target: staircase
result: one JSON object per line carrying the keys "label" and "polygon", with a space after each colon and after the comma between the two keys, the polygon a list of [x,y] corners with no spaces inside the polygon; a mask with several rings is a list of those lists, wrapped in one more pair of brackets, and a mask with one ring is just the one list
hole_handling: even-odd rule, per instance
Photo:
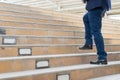
{"label": "staircase", "polygon": [[0,80],[85,80],[98,77],[115,74],[120,74],[120,31],[119,22],[115,22],[115,20],[103,19],[103,35],[105,39],[105,46],[106,50],[108,53],[108,58],[109,62],[108,65],[90,65],[89,62],[91,60],[96,59],[96,49],[94,44],[94,50],[79,50],[78,48],[84,44],[84,29],[82,19],[82,15],[77,15],[61,13],[53,11],[23,6],[19,6],[11,4],[0,3],[0,33],[1,31],[0,40]]}

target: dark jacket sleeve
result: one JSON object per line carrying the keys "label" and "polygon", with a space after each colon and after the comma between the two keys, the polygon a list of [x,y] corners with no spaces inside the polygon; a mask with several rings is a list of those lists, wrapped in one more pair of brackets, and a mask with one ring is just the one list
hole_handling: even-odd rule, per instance
{"label": "dark jacket sleeve", "polygon": [[86,8],[88,11],[98,7],[102,7],[104,11],[105,10],[108,11],[111,7],[111,0],[85,0],[87,1]]}
{"label": "dark jacket sleeve", "polygon": [[111,0],[104,0],[102,1],[103,5],[103,9],[107,11],[109,11],[111,8]]}

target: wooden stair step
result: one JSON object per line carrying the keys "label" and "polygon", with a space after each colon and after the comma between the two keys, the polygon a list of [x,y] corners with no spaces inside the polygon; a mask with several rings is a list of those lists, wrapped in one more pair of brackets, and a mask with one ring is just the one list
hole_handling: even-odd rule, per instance
{"label": "wooden stair step", "polygon": [[[78,20],[78,19],[76,20],[77,19],[67,18],[67,17],[62,17],[62,16],[60,17],[59,16],[53,16],[51,15],[51,16],[50,15],[49,16],[48,15],[45,15],[45,13],[44,14],[36,14],[36,13],[26,13],[27,12],[11,11],[11,10],[5,10],[4,9],[2,10],[1,8],[0,11],[1,13],[0,14],[3,13],[4,15],[17,15],[18,16],[28,17],[28,18],[37,18],[38,19],[39,18],[39,19],[51,19],[52,18],[52,20],[61,20],[61,21],[74,22],[75,23],[75,22],[80,22],[80,20]],[[54,15],[54,14],[53,14]],[[82,18],[81,19],[82,19]]]}
{"label": "wooden stair step", "polygon": [[[32,18],[28,18],[15,16],[9,15],[10,16],[6,15],[0,15],[0,20],[5,21],[10,21],[14,22],[12,21],[17,22],[21,22],[26,23],[24,22],[28,23],[32,23],[36,24],[34,23],[44,25],[50,24],[48,25],[53,25],[53,24],[57,26],[58,24],[58,26],[62,25],[60,26],[65,26],[74,27],[74,26],[78,27],[84,24],[82,23],[84,22],[79,21],[78,23],[71,22],[61,21],[63,20],[59,21],[53,20],[48,19],[50,20],[41,19],[37,18],[37,19]],[[112,26],[114,29],[119,26],[116,24],[108,24],[110,23],[107,24],[103,23],[104,28],[103,26],[103,28],[108,29],[113,29],[111,28]],[[110,28],[107,27],[108,25],[109,27]],[[104,21],[103,20],[103,22],[104,22]],[[113,26],[114,26],[115,27],[113,27]]]}
{"label": "wooden stair step", "polygon": [[[16,11],[5,11],[5,10],[0,10],[0,14],[5,16],[6,15],[6,16],[17,16],[17,17],[23,17],[23,18],[42,19],[42,20],[57,20],[57,21],[62,21],[62,22],[70,22],[70,23],[75,23],[75,24],[78,24],[79,27],[79,24],[83,25],[83,20],[82,20],[82,17],[80,18],[81,20],[67,19],[67,18],[57,18],[57,17],[55,17],[54,18],[52,16],[49,16],[42,14],[40,15],[40,14],[30,14],[28,13],[26,14],[26,13],[16,12]],[[119,24],[119,22],[118,21],[112,21],[112,20],[105,18],[103,19],[103,24],[113,24],[116,25],[116,24]],[[78,15],[78,16],[80,16]],[[82,15],[83,16],[83,15]]]}
{"label": "wooden stair step", "polygon": [[[0,69],[0,73],[11,72],[30,70],[34,70],[38,68],[37,66],[36,68],[36,61],[48,61],[49,65],[48,67],[54,67],[67,66],[81,64],[87,64],[88,62],[88,65],[91,60],[95,60],[96,58],[96,53],[82,53],[84,54],[79,53],[75,54],[74,53],[72,54],[65,54],[61,55],[63,54],[50,55],[46,55],[30,56],[26,56],[10,57],[6,57],[0,58],[0,65],[1,65]],[[117,52],[108,52],[108,61],[113,61],[120,60],[120,52],[118,51],[119,52],[115,51]],[[28,65],[30,66],[26,66],[26,64]],[[19,67],[16,66],[20,65],[19,66]]]}
{"label": "wooden stair step", "polygon": [[0,15],[0,20],[4,20],[5,21],[6,20],[13,21],[17,21],[21,22],[19,21],[26,22],[33,22],[31,23],[35,22],[33,23],[46,24],[50,24],[63,25],[72,26],[76,26],[80,25],[81,22],[77,23],[70,22],[59,20],[60,21],[56,20],[48,19],[44,19],[34,18],[22,17],[11,15]]}
{"label": "wooden stair step", "polygon": [[[4,45],[7,44],[83,44],[84,42],[84,38],[77,37],[71,36],[38,36],[24,35],[18,35],[12,36],[6,35],[2,35],[1,37],[0,35],[0,40],[1,38],[0,43]],[[13,42],[8,42],[12,39],[12,40],[16,40],[12,43]],[[117,41],[115,40],[111,40],[111,43]],[[8,41],[6,41],[7,39]]]}
{"label": "wooden stair step", "polygon": [[[114,62],[109,62],[109,64],[107,65],[93,65],[89,64],[79,65],[68,66],[60,67],[52,68],[37,70],[32,70],[26,71],[16,72],[6,73],[0,74],[0,79],[5,79],[9,80],[11,79],[13,80],[20,79],[21,76],[23,79],[23,80],[28,77],[33,79],[36,80],[41,79],[48,80],[48,78],[54,80],[56,80],[56,74],[65,73],[63,74],[67,73],[70,74],[70,79],[74,80],[78,80],[79,79],[83,80],[94,77],[99,76],[101,76],[111,74],[120,73],[120,61],[112,61]],[[89,75],[84,76],[82,75],[87,74]],[[44,76],[47,75],[47,79],[46,77],[42,77]],[[97,71],[99,70],[100,72]],[[75,75],[78,74],[80,75]],[[112,71],[111,69],[112,67]]]}
{"label": "wooden stair step", "polygon": [[[5,27],[5,26],[8,27],[6,26],[13,27],[18,27],[18,28],[22,27],[27,28],[39,28],[50,29],[54,29],[67,30],[73,30],[78,31],[79,30],[84,31],[84,27],[78,26],[72,26],[64,25],[50,24],[43,24],[31,22],[26,22],[12,21],[2,21],[1,24],[1,28],[2,26]],[[107,26],[105,29],[105,27],[101,30],[104,32],[109,32],[110,31],[119,33],[119,31],[118,27],[111,28],[107,28]]]}
{"label": "wooden stair step", "polygon": [[[64,17],[54,16],[55,17],[48,15],[50,16],[43,14],[37,14],[35,13],[31,14],[33,13],[29,13],[19,12],[15,11],[3,10],[0,9],[0,15],[2,15],[11,16],[9,15],[15,16],[27,18],[31,18],[35,19],[33,18],[38,19],[51,20],[49,19],[53,20],[62,21],[69,22],[80,23],[80,22],[82,19],[82,16],[81,19],[81,20],[72,19],[66,17],[65,19],[65,17],[63,18]],[[75,22],[75,20],[76,20],[76,21]]]}
{"label": "wooden stair step", "polygon": [[[81,53],[71,53],[71,54],[55,54],[54,55],[52,54],[52,55],[47,55],[45,54],[45,55],[36,55],[36,56],[17,56],[17,57],[2,57],[0,58],[0,61],[27,60],[28,59],[28,60],[32,60],[32,59],[41,59],[42,60],[42,59],[53,59],[56,58],[57,59],[57,58],[82,57],[85,56],[86,57],[86,56],[95,56],[96,55],[96,53],[83,53],[81,54]],[[107,52],[108,56],[109,56],[111,55],[114,56],[114,55],[120,55],[120,51],[114,51],[114,52]],[[120,58],[117,58],[117,57],[120,57],[118,56],[116,57],[116,60],[119,60]],[[108,62],[111,58],[108,58]],[[113,59],[114,59],[114,58]],[[114,61],[114,60],[113,61]]]}
{"label": "wooden stair step", "polygon": [[[6,34],[9,35],[15,35],[13,34],[20,35],[29,35],[44,36],[79,36],[83,37],[84,35],[84,31],[80,30],[64,30],[54,29],[50,29],[36,28],[29,28],[19,27],[21,28],[15,27],[1,27],[1,29],[5,29],[6,30]],[[113,37],[114,38],[119,36],[119,33],[114,32],[113,34],[113,32],[109,32],[103,31],[103,37],[104,35],[106,39],[107,38],[111,37],[109,38]],[[115,36],[112,36],[113,35]]]}
{"label": "wooden stair step", "polygon": [[[34,36],[30,35],[16,35],[10,36],[12,35],[8,36],[10,35],[1,35],[0,38],[0,43],[4,45],[7,44],[84,44],[85,43],[85,39],[83,37],[75,36],[77,37],[71,36],[36,36],[32,35]],[[105,44],[120,44],[120,38],[105,38],[104,40]],[[10,40],[14,40],[14,42],[9,42]],[[9,41],[6,41],[7,40]]]}
{"label": "wooden stair step", "polygon": [[46,29],[44,28],[48,29],[52,29],[50,28],[55,29],[68,30],[76,30],[83,29],[83,27],[75,26],[62,25],[52,24],[45,24],[41,23],[43,24],[31,22],[25,22],[11,21],[2,21],[1,24],[1,26],[7,26],[16,27],[20,27],[33,28],[42,28]]}
{"label": "wooden stair step", "polygon": [[56,36],[54,35],[59,36],[61,35],[62,36],[68,36],[66,35],[70,36],[73,36],[74,34],[74,30],[64,30],[54,29],[50,29],[36,28],[30,28],[18,27],[20,28],[16,27],[1,27],[1,29],[5,29],[6,30],[6,34],[12,35],[16,34],[17,35],[31,35],[42,36],[46,35],[47,36],[53,35]]}
{"label": "wooden stair step", "polygon": [[[50,54],[57,54],[55,53],[60,54],[75,53],[83,53],[88,52],[88,50],[79,50],[78,48],[81,46],[83,46],[83,43],[82,45],[80,44],[51,44],[53,45],[49,44],[23,44],[25,45],[21,44],[22,45],[18,44],[20,45],[0,45],[1,46],[0,51],[0,56],[2,57],[9,56],[7,57],[12,56],[16,56],[20,55],[18,56],[27,55],[35,55]],[[119,49],[120,45],[107,45],[106,43],[105,48],[107,52],[112,51],[119,51]],[[28,49],[27,50],[29,49],[29,54],[28,52],[26,53],[19,53],[20,49],[26,49],[24,50]],[[95,46],[93,46],[93,50],[89,50],[90,53],[91,52],[95,52],[96,50]],[[10,54],[8,53],[9,51],[10,53]]]}

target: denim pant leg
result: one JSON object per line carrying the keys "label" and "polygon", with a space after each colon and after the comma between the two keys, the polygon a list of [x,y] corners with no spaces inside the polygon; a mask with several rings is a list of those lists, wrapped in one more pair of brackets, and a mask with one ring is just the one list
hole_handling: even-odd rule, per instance
{"label": "denim pant leg", "polygon": [[86,13],[83,18],[84,25],[85,27],[85,41],[86,39],[85,44],[90,45],[94,44],[93,43],[91,31],[91,29],[89,25],[88,13]]}
{"label": "denim pant leg", "polygon": [[94,37],[94,40],[96,45],[98,57],[99,60],[106,59],[107,59],[107,54],[104,49],[104,44],[103,37],[101,32],[102,22],[102,16],[101,18],[102,9],[94,9],[96,10],[89,11],[88,14],[89,22],[92,33]]}

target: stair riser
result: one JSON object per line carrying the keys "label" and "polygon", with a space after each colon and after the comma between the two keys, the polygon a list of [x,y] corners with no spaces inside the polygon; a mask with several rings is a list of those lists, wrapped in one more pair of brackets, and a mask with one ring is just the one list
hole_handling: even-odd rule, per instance
{"label": "stair riser", "polygon": [[109,34],[103,34],[103,37],[106,38],[119,38],[120,36],[120,34],[111,34],[107,33]]}
{"label": "stair riser", "polygon": [[[34,59],[22,60],[18,60],[8,61],[10,60],[6,61],[0,61],[0,65],[1,65],[0,69],[0,73],[10,72],[21,71],[28,70],[32,70],[36,69],[36,61],[38,61],[38,60],[40,61],[43,60],[41,61],[45,60],[49,60],[49,67],[54,67],[67,66],[81,64],[90,64],[88,63],[92,60],[96,60],[96,55],[89,55],[87,56],[88,55],[84,56],[72,57],[59,58],[55,58],[45,59]],[[109,54],[108,57],[108,61],[115,61],[120,60],[120,54]]]}
{"label": "stair riser", "polygon": [[[60,31],[58,30],[59,31],[55,30],[57,31],[51,30],[46,30],[38,29],[34,30],[30,29],[31,30],[27,29],[6,29],[6,34],[11,35],[28,35],[41,36],[74,36],[74,32],[70,31]],[[80,35],[82,35],[81,33]]]}
{"label": "stair riser", "polygon": [[[115,33],[120,34],[120,31],[119,30],[111,29],[103,29],[102,32],[104,32]],[[109,25],[108,24],[108,26],[109,26]],[[119,28],[118,27],[118,29],[119,29]]]}
{"label": "stair riser", "polygon": [[[82,70],[78,71],[74,71],[70,74],[72,75],[71,78],[73,80],[80,80],[78,79],[83,80],[84,80],[95,77],[108,75],[113,74],[120,73],[120,67],[119,69],[120,65],[116,65],[116,66],[105,67],[101,68],[97,68]],[[79,74],[80,75],[75,75],[75,74]],[[84,78],[83,76],[84,74]],[[86,74],[87,74],[87,75],[86,76]]]}
{"label": "stair riser", "polygon": [[109,40],[104,39],[104,43],[107,44],[120,44],[119,38],[118,40],[114,40],[110,39],[112,40],[108,39]]}
{"label": "stair riser", "polygon": [[[37,55],[50,54],[63,54],[70,53],[83,52],[88,52],[87,50],[81,51],[83,50],[79,50],[77,46],[56,46],[52,47],[48,46],[49,47],[45,46],[47,47],[40,46],[42,47],[31,47],[27,46],[29,47],[25,46],[27,47],[19,47],[22,48],[26,48],[24,49],[28,48],[32,48],[32,55]],[[14,56],[18,56],[19,55],[18,52],[18,47],[4,47],[4,49],[0,49],[0,53],[1,57],[4,56],[2,57],[8,56],[6,57]],[[95,50],[90,50],[89,52],[93,52],[96,50],[94,49]],[[8,53],[9,52],[11,53]]]}
{"label": "stair riser", "polygon": [[[119,32],[118,34],[113,34],[115,33],[111,34],[113,33],[104,33],[103,31],[103,37],[106,38],[119,38],[120,36]],[[85,35],[81,33],[83,32],[77,32],[76,31],[75,36],[81,36],[83,37]],[[81,35],[81,34],[82,34],[83,35]]]}
{"label": "stair riser", "polygon": [[[116,33],[108,33],[104,32],[102,33],[104,38],[119,38],[120,36],[119,32],[118,34]],[[84,35],[81,36],[81,33],[83,32],[76,32],[75,35],[76,36],[84,37]]]}

